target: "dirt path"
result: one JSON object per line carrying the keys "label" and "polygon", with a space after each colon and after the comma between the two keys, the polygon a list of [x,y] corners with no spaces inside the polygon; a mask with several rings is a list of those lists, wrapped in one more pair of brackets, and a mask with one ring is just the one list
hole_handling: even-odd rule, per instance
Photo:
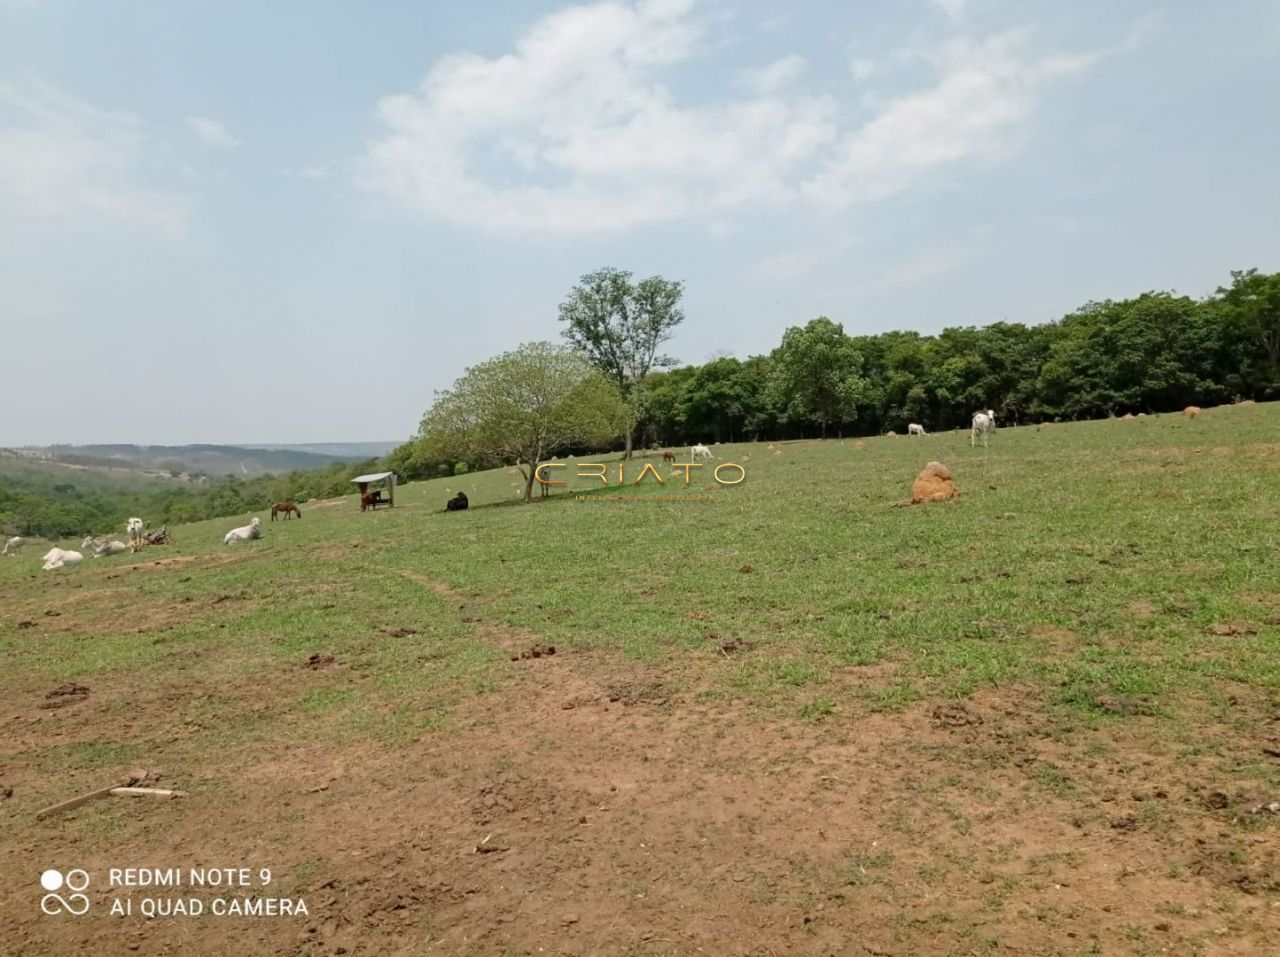
{"label": "dirt path", "polygon": [[[607,655],[561,654],[511,662],[512,682],[503,693],[476,697],[444,731],[396,753],[283,742],[259,752],[217,755],[213,766],[230,784],[187,782],[192,793],[182,802],[87,808],[40,826],[37,837],[7,849],[8,873],[31,877],[0,895],[5,953],[147,953],[396,954],[832,954],[921,955],[971,953],[1265,954],[1280,925],[1275,828],[1244,835],[1229,825],[1246,798],[1215,792],[1208,763],[1178,761],[1175,748],[1153,749],[1139,720],[1113,725],[1114,757],[1082,752],[1030,701],[1009,690],[960,704],[921,704],[904,713],[814,725],[763,718],[688,691],[691,675],[643,671]],[[241,865],[274,869],[282,892],[304,896],[307,918],[110,918],[103,907],[84,919],[50,919],[38,914],[35,875],[58,862],[103,874],[109,866]]]}

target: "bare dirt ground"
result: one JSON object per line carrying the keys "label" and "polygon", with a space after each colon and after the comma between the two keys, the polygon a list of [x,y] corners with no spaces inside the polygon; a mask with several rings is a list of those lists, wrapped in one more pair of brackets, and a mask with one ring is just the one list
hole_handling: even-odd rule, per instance
{"label": "bare dirt ground", "polygon": [[[38,914],[34,881],[6,879],[2,952],[10,954],[668,954],[1269,954],[1280,940],[1280,865],[1274,828],[1242,833],[1230,824],[1267,796],[1219,785],[1219,768],[1258,760],[1275,741],[1280,722],[1255,701],[1256,736],[1213,728],[1230,746],[1193,759],[1137,716],[1092,729],[1084,745],[1016,687],[982,693],[966,702],[917,702],[903,711],[817,725],[754,714],[698,693],[698,680],[619,663],[612,655],[562,652],[509,662],[514,682],[504,694],[474,697],[445,733],[393,753],[295,740],[220,755],[215,777],[170,783],[191,792],[181,801],[100,801],[41,824],[38,835],[9,851],[4,871],[24,879],[57,862],[103,874],[109,866],[245,866],[273,868],[282,892],[307,900],[308,918],[109,918],[104,899],[88,917],[51,920]],[[166,703],[202,688],[130,688],[127,703],[95,688],[81,703],[53,711],[38,709],[47,689],[30,689],[5,708],[6,730],[21,751],[62,735],[127,733],[146,722],[166,724]],[[259,680],[234,687],[208,685],[208,693],[270,703],[273,687]],[[0,786],[33,786],[20,766],[0,768]],[[877,669],[850,668],[848,684],[884,679]],[[300,666],[289,682],[304,684],[317,665]]]}

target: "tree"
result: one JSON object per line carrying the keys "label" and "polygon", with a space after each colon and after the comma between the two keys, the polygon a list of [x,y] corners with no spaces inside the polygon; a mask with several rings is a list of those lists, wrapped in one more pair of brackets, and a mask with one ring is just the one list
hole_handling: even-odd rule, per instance
{"label": "tree", "polygon": [[1220,366],[1221,340],[1204,305],[1169,293],[1146,293],[1136,299],[1091,303],[1064,320],[1040,373],[1038,388],[1044,408],[1052,414],[1073,418],[1118,414],[1134,410],[1161,411],[1225,398],[1225,389],[1215,368]]}
{"label": "tree", "polygon": [[643,398],[642,417],[640,432],[645,439],[663,445],[673,445],[685,442],[688,437],[684,418],[685,410],[685,399],[697,367],[689,366],[666,371],[652,372],[645,380],[642,391]]}
{"label": "tree", "polygon": [[723,357],[711,360],[694,371],[683,401],[683,421],[698,442],[705,441],[709,435],[716,442],[735,442],[744,430],[748,412],[756,401],[760,383],[758,379],[744,373],[742,363],[734,357]]}
{"label": "tree", "polygon": [[821,316],[802,327],[790,327],[784,334],[782,343],[773,353],[773,376],[769,387],[786,421],[819,423],[824,439],[829,424],[853,421],[856,417],[856,406],[866,384],[861,375],[862,358],[855,344],[844,332],[842,326]]}
{"label": "tree", "polygon": [[451,390],[440,392],[419,426],[424,458],[463,462],[473,466],[517,465],[525,480],[524,501],[530,501],[537,468],[543,459],[566,447],[601,444],[617,437],[628,417],[618,390],[585,357],[571,349],[537,341],[467,369]]}
{"label": "tree", "polygon": [[1280,273],[1261,274],[1253,268],[1242,271],[1231,271],[1232,283],[1230,287],[1221,287],[1216,291],[1226,309],[1234,332],[1254,348],[1260,349],[1267,371],[1267,386],[1273,388],[1280,384]]}
{"label": "tree", "polygon": [[612,268],[602,268],[584,276],[560,307],[560,321],[568,324],[562,336],[576,347],[613,383],[626,401],[632,415],[625,428],[625,458],[631,458],[634,432],[641,413],[641,389],[651,370],[674,365],[674,360],[658,351],[685,317],[679,305],[683,292],[683,283],[656,276],[632,283],[632,273]]}

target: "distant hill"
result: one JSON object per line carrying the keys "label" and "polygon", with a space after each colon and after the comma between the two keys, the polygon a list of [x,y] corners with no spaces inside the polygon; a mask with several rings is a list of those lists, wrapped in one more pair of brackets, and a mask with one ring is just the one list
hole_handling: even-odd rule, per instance
{"label": "distant hill", "polygon": [[314,470],[341,463],[352,463],[378,457],[395,446],[389,443],[333,443],[324,445],[281,447],[246,447],[225,445],[141,446],[124,444],[70,445],[0,449],[0,458],[51,468],[94,470],[115,474],[130,473],[141,476],[186,481],[203,477],[232,475],[244,478],[295,471]]}
{"label": "distant hill", "polygon": [[382,458],[404,442],[389,442],[367,442],[295,444],[248,444],[239,447],[247,449],[307,452],[320,455],[336,457],[344,461],[361,461],[371,458]]}

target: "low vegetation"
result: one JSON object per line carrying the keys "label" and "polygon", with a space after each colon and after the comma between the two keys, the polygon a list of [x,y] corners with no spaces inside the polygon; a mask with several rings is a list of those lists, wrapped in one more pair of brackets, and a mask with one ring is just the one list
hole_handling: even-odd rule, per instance
{"label": "low vegetation", "polygon": [[74,470],[24,459],[0,458],[0,535],[59,537],[122,531],[128,516],[146,516],[151,527],[179,524],[267,508],[272,502],[346,495],[351,489],[350,478],[377,466],[378,459],[356,464],[336,463],[324,468],[244,479],[228,476],[195,483],[143,477],[105,474],[91,467]]}

